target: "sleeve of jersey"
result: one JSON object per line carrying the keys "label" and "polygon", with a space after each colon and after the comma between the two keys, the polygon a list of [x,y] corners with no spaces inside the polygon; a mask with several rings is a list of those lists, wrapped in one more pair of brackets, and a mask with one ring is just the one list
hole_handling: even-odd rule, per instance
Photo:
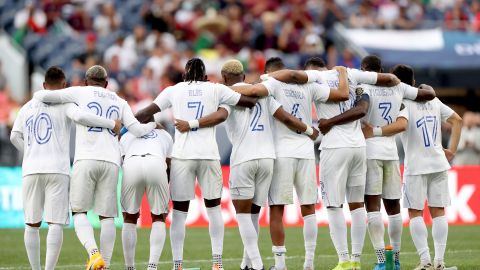
{"label": "sleeve of jersey", "polygon": [[351,77],[359,84],[363,84],[361,83],[373,85],[376,84],[377,80],[377,76],[378,76],[376,72],[361,71],[356,69],[348,69],[348,72]]}
{"label": "sleeve of jersey", "polygon": [[403,90],[403,96],[405,99],[414,100],[415,100],[418,94],[418,88],[414,87],[413,87],[404,83],[402,83],[400,84]]}
{"label": "sleeve of jersey", "polygon": [[231,107],[228,105],[223,104],[218,107],[223,108],[227,111],[228,115],[232,114],[231,113]]}
{"label": "sleeve of jersey", "polygon": [[409,110],[406,104],[404,102],[401,106],[401,109],[397,117],[397,119],[401,117],[406,119],[408,122],[409,118]]}
{"label": "sleeve of jersey", "polygon": [[17,150],[22,151],[24,150],[24,140],[23,133],[18,131],[13,131],[13,129],[10,136],[10,140]]}
{"label": "sleeve of jersey", "polygon": [[23,133],[23,109],[20,109],[15,120],[12,128],[12,132],[18,132]]}
{"label": "sleeve of jersey", "polygon": [[449,107],[441,102],[441,101],[437,99],[440,105],[440,110],[441,118],[442,122],[446,122],[446,120],[454,114],[454,110],[453,110]]}
{"label": "sleeve of jersey", "polygon": [[171,158],[173,149],[173,140],[170,135],[166,136],[168,137],[168,144],[167,153],[166,157],[169,158]]}
{"label": "sleeve of jersey", "polygon": [[145,135],[152,131],[156,126],[156,123],[152,122],[150,122],[146,124],[140,124],[133,114],[132,110],[131,109],[128,105],[126,101],[123,101],[123,110],[122,121],[123,125],[127,128],[130,133],[137,137],[140,137]]}
{"label": "sleeve of jersey", "polygon": [[270,96],[266,98],[267,100],[268,109],[271,115],[275,114],[275,113],[282,105],[278,102],[272,97]]}
{"label": "sleeve of jersey", "polygon": [[68,88],[61,90],[57,90],[53,91],[49,90],[42,90],[38,91],[34,94],[34,98],[39,100],[45,103],[51,103],[55,104],[62,103],[75,103],[76,101],[76,93],[82,89],[76,89],[79,87],[70,87],[72,88]]}
{"label": "sleeve of jersey", "polygon": [[241,95],[228,87],[225,86],[220,84],[216,84],[217,88],[219,92],[219,104],[224,104],[234,106],[239,102]]}
{"label": "sleeve of jersey", "polygon": [[77,123],[86,126],[90,126],[106,128],[113,129],[115,126],[115,121],[113,120],[101,117],[88,112],[83,111],[76,105],[72,103],[67,103],[69,104],[65,104],[65,112],[68,117]]}
{"label": "sleeve of jersey", "polygon": [[159,110],[164,110],[170,107],[171,107],[169,96],[172,88],[170,87],[168,87],[162,91],[155,99],[153,102],[155,104],[161,109]]}
{"label": "sleeve of jersey", "polygon": [[270,78],[265,81],[261,82],[265,87],[267,89],[269,97],[274,95],[274,91],[277,86],[278,88],[278,81],[272,78]]}
{"label": "sleeve of jersey", "polygon": [[330,87],[328,87],[328,85],[320,83],[312,83],[313,100],[319,102],[325,102],[328,100],[330,93]]}

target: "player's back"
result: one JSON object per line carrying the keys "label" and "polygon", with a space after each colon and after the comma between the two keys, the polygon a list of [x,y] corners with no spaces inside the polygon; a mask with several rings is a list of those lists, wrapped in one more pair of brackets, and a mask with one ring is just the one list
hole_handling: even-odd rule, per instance
{"label": "player's back", "polygon": [[66,116],[65,109],[65,105],[49,105],[41,102],[33,98],[23,106],[19,114],[18,119],[20,127],[23,131],[24,142],[23,175],[42,173],[59,173],[69,175],[70,171],[69,144],[71,124],[71,120]]}
{"label": "player's back", "polygon": [[[174,118],[178,119],[187,120],[187,121],[197,119],[217,111],[220,104],[236,105],[241,96],[224,85],[208,82],[182,82],[167,88],[158,96],[154,102],[163,110],[172,106]],[[216,139],[216,127],[205,127],[207,128],[195,129],[185,133],[175,132],[175,141],[172,156],[179,159],[201,159],[220,160]]]}
{"label": "player's back", "polygon": [[[91,127],[78,124],[76,126],[76,141],[75,160],[89,159],[98,160],[102,160],[114,163],[120,165],[120,151],[118,141],[115,134],[112,130],[99,127]],[[123,119],[124,110],[128,107],[127,103],[113,92],[101,87],[89,86],[84,87],[73,87],[68,89],[70,95],[75,96],[74,101],[82,110],[89,110],[98,116],[104,117],[112,120]],[[128,126],[125,122],[123,123]]]}
{"label": "player's back", "polygon": [[[403,98],[415,99],[418,89],[403,83],[397,85],[392,87],[386,87],[362,84],[361,87],[365,93],[369,95],[369,109],[366,116],[362,119],[376,127],[381,127],[390,124],[395,121],[400,111],[402,104]],[[373,137],[366,140],[367,148],[367,159],[393,160],[398,160],[398,153],[395,140],[395,136],[380,136],[378,137]]]}
{"label": "player's back", "polygon": [[[122,151],[122,155],[125,160],[133,156],[150,155],[156,157],[165,161],[172,149],[173,142],[172,138],[169,133],[164,130],[158,129],[154,129],[149,133],[141,137],[136,137],[129,132],[128,132],[121,138],[120,142]],[[166,163],[162,164],[166,167]]]}
{"label": "player's back", "polygon": [[[230,161],[231,166],[250,160],[264,158],[275,158],[275,149],[273,141],[272,124],[272,115],[281,105],[271,97],[259,98],[254,108],[248,108],[233,106],[223,106],[229,111],[229,115],[226,121],[227,130],[227,134],[232,144],[232,151]],[[243,85],[239,83],[234,85]]]}
{"label": "player's back", "polygon": [[443,150],[441,139],[441,123],[447,119],[452,115],[453,111],[445,105],[437,98],[431,101],[425,102],[416,102],[408,100],[404,101],[406,108],[400,112],[399,116],[402,116],[408,119],[408,127],[406,131],[402,133],[401,138],[405,151],[405,174],[410,175],[414,175],[425,174],[443,171],[449,169],[450,167]]}

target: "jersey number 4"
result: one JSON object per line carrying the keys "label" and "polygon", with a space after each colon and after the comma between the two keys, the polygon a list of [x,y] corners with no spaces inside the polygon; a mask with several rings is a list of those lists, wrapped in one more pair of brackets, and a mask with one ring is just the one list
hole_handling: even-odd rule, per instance
{"label": "jersey number 4", "polygon": [[[204,105],[199,101],[195,102],[187,102],[187,107],[191,109],[196,109],[196,114],[195,119],[198,119],[202,117],[203,115]],[[195,129],[191,129],[191,131],[196,131],[199,129],[197,128],[193,128]]]}
{"label": "jersey number 4", "polygon": [[[119,119],[120,117],[119,107],[114,105],[111,105],[107,110],[105,116],[108,119]],[[88,108],[94,111],[97,116],[103,116],[103,110],[100,104],[96,102],[91,102],[87,104]],[[104,128],[100,127],[88,127],[88,132],[102,132]],[[108,129],[107,130],[112,136],[116,136],[116,135],[112,130]],[[116,114],[115,118],[114,114]]]}
{"label": "jersey number 4", "polygon": [[52,122],[50,117],[47,113],[42,113],[35,117],[31,116],[27,119],[26,123],[28,135],[27,138],[27,144],[30,146],[34,138],[38,144],[43,144],[47,143],[50,139],[52,134],[53,128]]}
{"label": "jersey number 4", "polygon": [[432,144],[433,141],[433,146],[435,146],[435,142],[437,134],[437,130],[438,126],[436,119],[436,116],[425,116],[416,121],[416,127],[421,129],[423,137],[424,145],[426,147],[430,147]]}

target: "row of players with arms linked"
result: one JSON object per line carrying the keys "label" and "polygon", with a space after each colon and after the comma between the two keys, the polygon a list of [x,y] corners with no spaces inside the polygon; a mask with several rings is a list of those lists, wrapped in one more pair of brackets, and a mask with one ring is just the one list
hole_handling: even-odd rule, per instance
{"label": "row of players with arms linked", "polygon": [[[187,61],[183,82],[167,88],[146,108],[134,115],[126,102],[107,89],[107,72],[101,66],[93,66],[86,72],[85,87],[65,88],[65,75],[56,67],[47,71],[44,87],[49,90],[38,91],[21,110],[12,131],[11,142],[24,151],[23,174],[23,197],[25,212],[25,244],[32,269],[40,269],[40,243],[38,231],[43,211],[48,225],[46,269],[53,269],[58,259],[62,241],[62,225],[68,222],[68,207],[70,202],[76,235],[89,253],[88,269],[108,269],[115,239],[116,193],[119,167],[123,156],[121,204],[125,222],[121,233],[126,269],[135,269],[136,226],[142,195],[146,191],[151,209],[152,223],[148,269],[156,269],[166,236],[165,223],[169,198],[174,202],[170,232],[174,270],[183,269],[183,248],[189,201],[195,197],[195,180],[199,183],[207,210],[212,250],[212,270],[223,269],[222,261],[224,228],[220,205],[223,184],[214,126],[226,120],[228,136],[233,146],[231,158],[230,190],[244,247],[241,269],[264,269],[258,246],[258,218],[261,206],[268,200],[270,211],[270,231],[275,262],[271,269],[286,270],[283,220],[284,206],[293,203],[293,188],[298,196],[304,221],[305,269],[313,269],[317,235],[315,208],[318,198],[313,140],[319,135],[318,130],[304,123],[312,123],[312,102],[320,119],[319,128],[324,135],[320,147],[320,163],[321,195],[327,210],[331,237],[340,260],[334,270],[360,269],[360,259],[367,227],[377,256],[376,269],[385,269],[384,229],[380,208],[382,198],[389,217],[389,236],[395,252],[395,268],[400,269],[400,248],[402,229],[399,200],[402,195],[398,156],[393,135],[401,132],[406,155],[405,166],[404,203],[409,210],[412,237],[420,257],[419,269],[446,269],[443,261],[448,231],[444,208],[450,204],[447,173],[460,136],[461,118],[436,98],[432,88],[425,85],[416,88],[412,68],[402,65],[396,66],[391,74],[382,73],[381,60],[375,56],[368,56],[362,60],[362,71],[340,67],[328,71],[320,58],[308,59],[304,71],[286,70],[280,58],[267,60],[263,82],[252,85],[243,83],[245,77],[242,64],[236,60],[227,61],[221,69],[225,85],[208,82],[203,62],[198,57]],[[175,142],[153,122],[153,114],[171,107],[176,121]],[[426,227],[422,216],[426,198],[433,218],[433,235],[435,246],[435,259],[432,264],[428,248]],[[76,151],[71,180],[68,157],[69,131],[72,119],[76,124]],[[86,212],[92,208],[101,218],[100,250],[97,245]],[[440,124],[445,121],[453,125],[449,149],[442,149]],[[346,198],[351,214],[351,256],[348,248],[346,224],[342,209]],[[118,143],[116,137],[122,124],[128,131]]]}

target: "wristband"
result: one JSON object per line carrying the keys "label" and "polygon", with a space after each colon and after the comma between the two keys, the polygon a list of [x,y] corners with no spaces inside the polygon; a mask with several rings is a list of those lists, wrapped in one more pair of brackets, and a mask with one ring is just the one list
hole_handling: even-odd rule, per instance
{"label": "wristband", "polygon": [[128,130],[126,127],[122,127],[120,131],[120,135],[122,136],[129,131]]}
{"label": "wristband", "polygon": [[373,128],[373,135],[374,137],[378,137],[382,136],[382,128],[380,127],[377,127]]}
{"label": "wristband", "polygon": [[190,129],[193,129],[191,130],[199,128],[199,121],[197,120],[191,120],[189,121],[188,121]]}
{"label": "wristband", "polygon": [[305,130],[304,133],[305,134],[309,136],[311,136],[313,133],[313,128],[311,126],[307,126],[306,132]]}
{"label": "wristband", "polygon": [[321,73],[317,70],[305,70],[307,71],[303,71],[307,74],[308,79],[307,82],[309,83],[319,81],[321,81]]}
{"label": "wristband", "polygon": [[269,75],[265,73],[266,74],[262,74],[260,77],[261,81],[266,81],[269,77]]}

